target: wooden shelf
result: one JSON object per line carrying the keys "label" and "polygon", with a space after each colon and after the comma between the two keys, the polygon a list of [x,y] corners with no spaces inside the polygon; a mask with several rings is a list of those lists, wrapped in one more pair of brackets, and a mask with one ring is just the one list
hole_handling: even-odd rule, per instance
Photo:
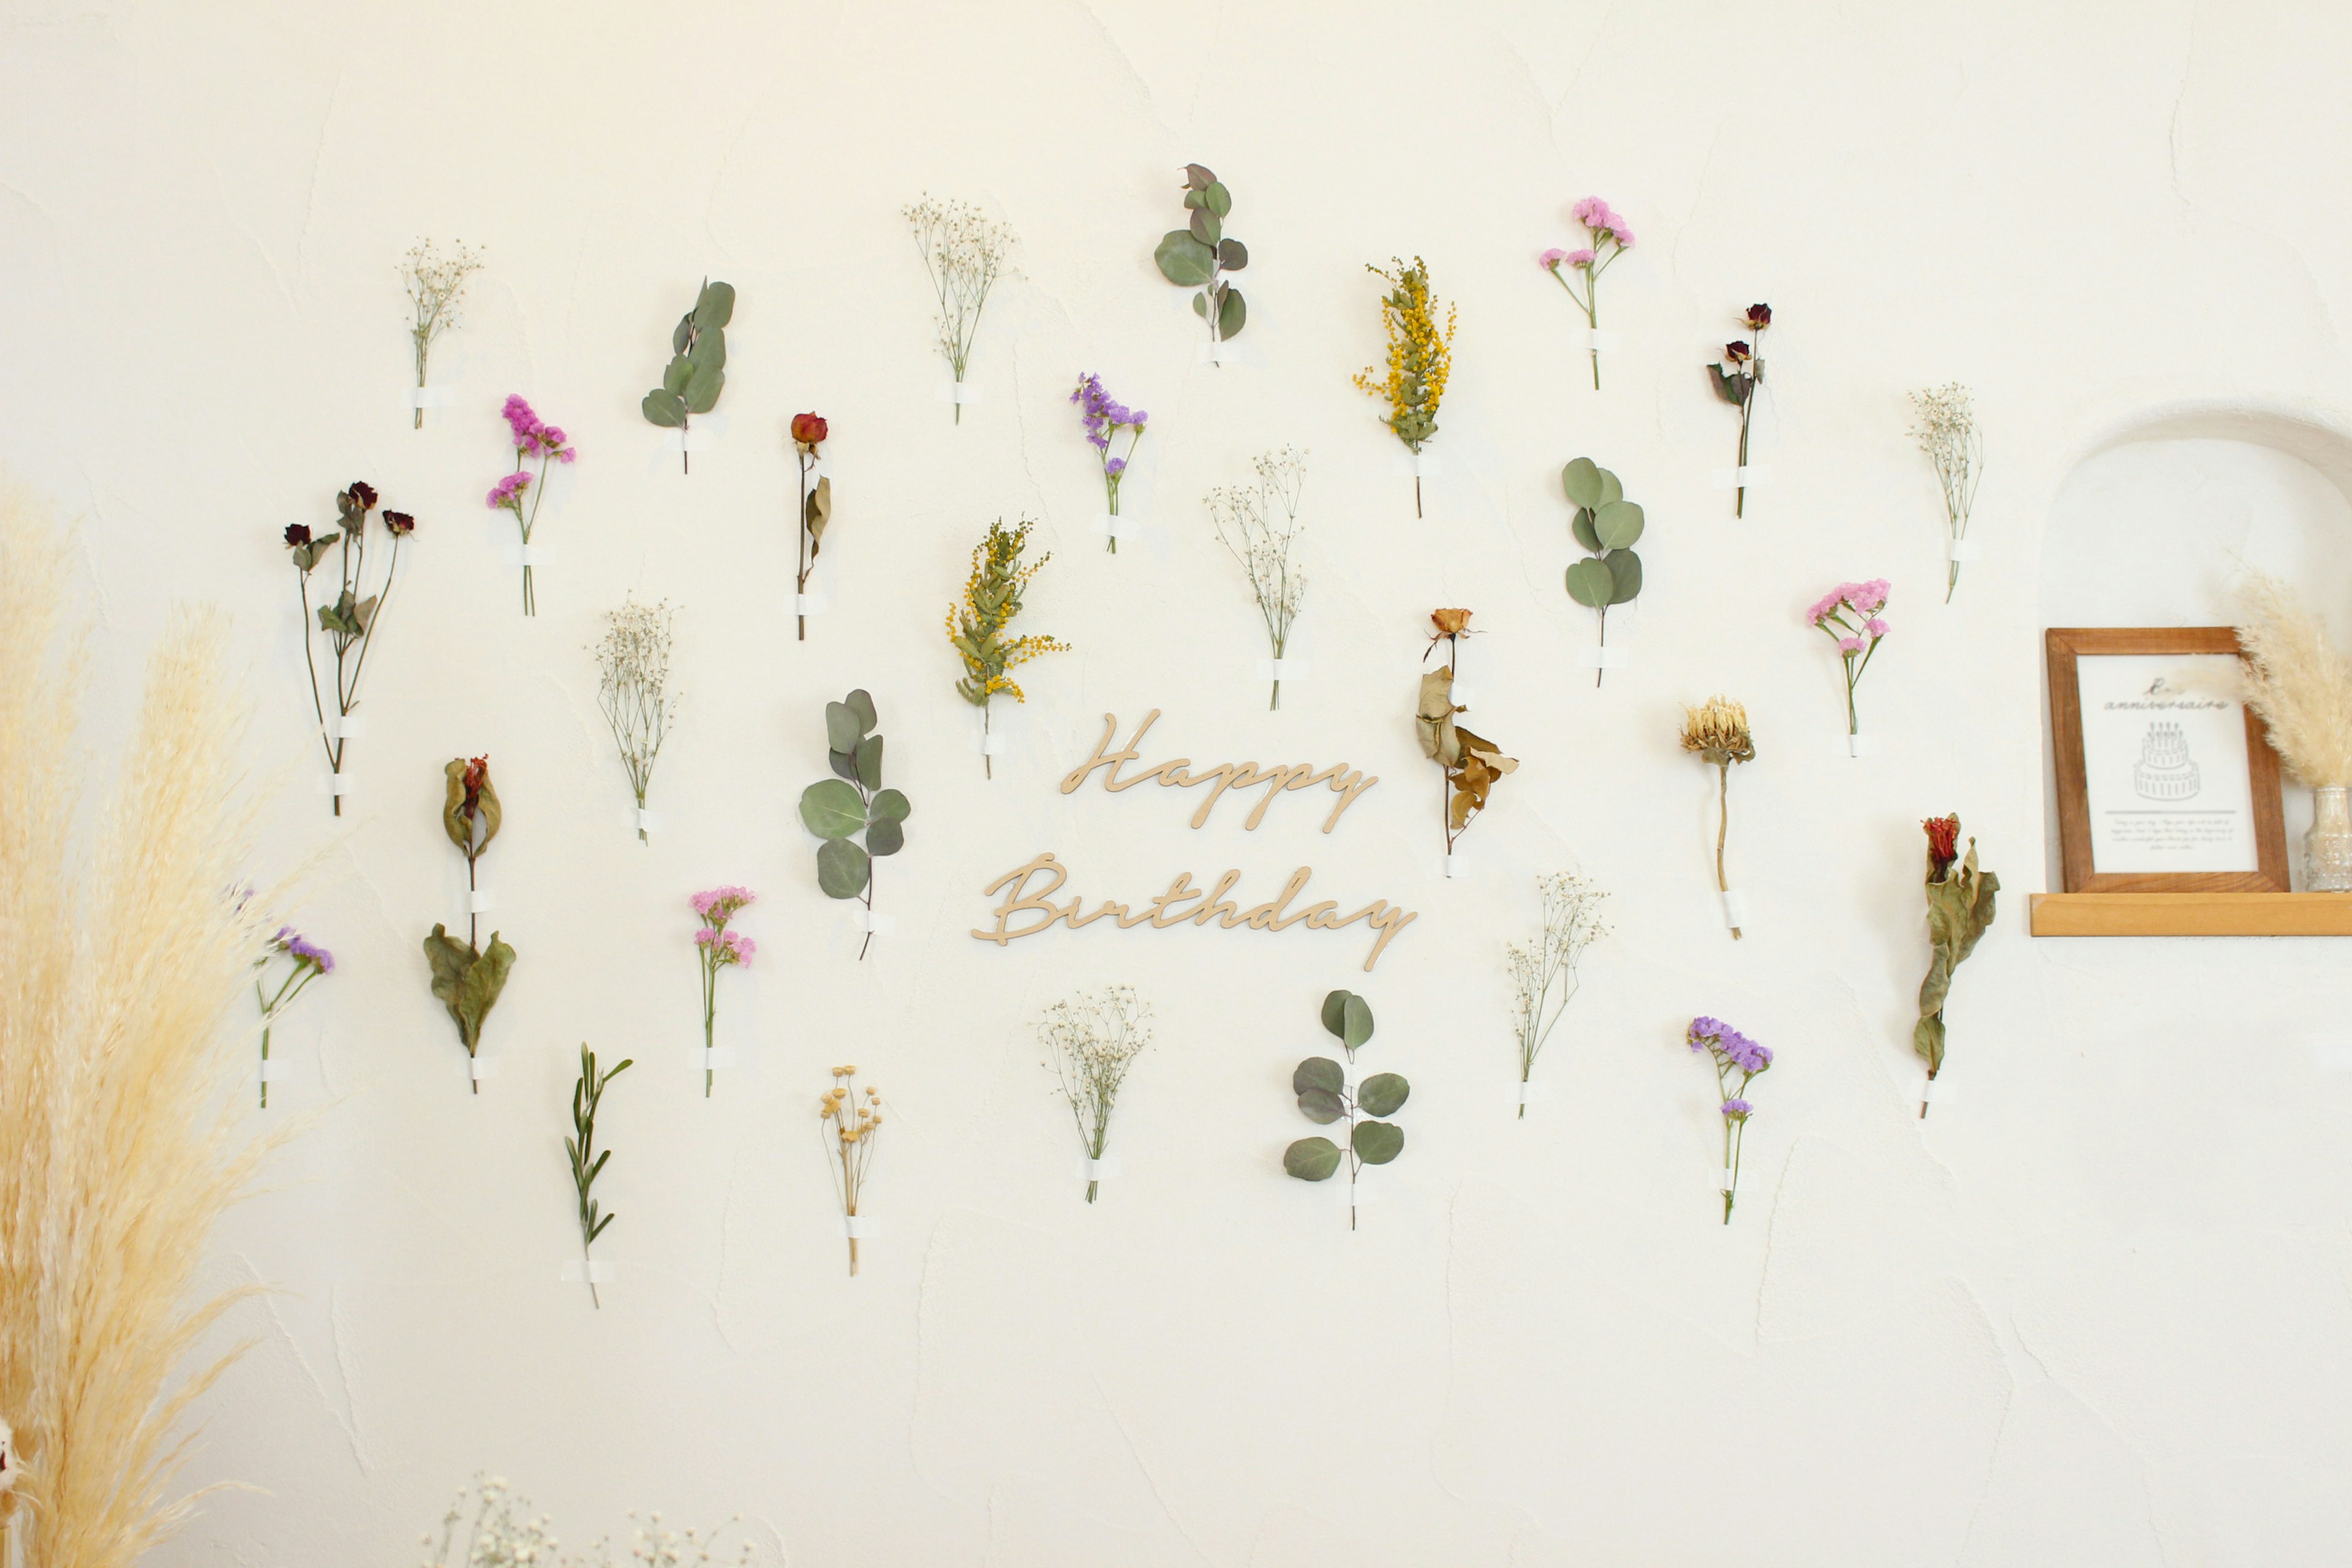
{"label": "wooden shelf", "polygon": [[2196,936],[2352,936],[2352,894],[2248,892],[2162,893],[2044,893],[2031,895],[2031,930],[2035,937]]}

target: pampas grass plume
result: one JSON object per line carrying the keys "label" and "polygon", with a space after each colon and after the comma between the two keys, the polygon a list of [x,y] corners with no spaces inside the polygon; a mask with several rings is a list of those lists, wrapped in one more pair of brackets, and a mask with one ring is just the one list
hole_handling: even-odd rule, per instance
{"label": "pampas grass plume", "polygon": [[18,489],[0,492],[0,1416],[13,1423],[25,1469],[11,1498],[26,1568],[126,1568],[173,1531],[194,1500],[170,1494],[189,1410],[236,1352],[183,1374],[184,1359],[238,1292],[197,1298],[193,1287],[215,1220],[243,1192],[261,1149],[234,1119],[244,1037],[229,1013],[261,948],[260,912],[236,899],[247,822],[234,805],[241,716],[222,675],[223,624],[206,612],[175,612],[152,658],[133,737],[93,837],[82,839],[77,811],[89,772],[76,736],[85,684],[81,617],[68,615],[68,547],[45,508]]}
{"label": "pampas grass plume", "polygon": [[2320,618],[2289,585],[2267,574],[2252,571],[2238,585],[2238,639],[2244,656],[2244,698],[2267,724],[2272,744],[2296,779],[2312,787],[2352,784],[2352,664],[2330,644]]}

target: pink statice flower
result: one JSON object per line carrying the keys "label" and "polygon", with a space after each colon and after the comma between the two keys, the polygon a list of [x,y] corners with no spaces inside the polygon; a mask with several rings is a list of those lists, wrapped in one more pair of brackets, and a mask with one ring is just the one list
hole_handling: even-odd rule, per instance
{"label": "pink statice flower", "polygon": [[718,966],[746,964],[757,950],[756,941],[737,931],[706,926],[696,932],[695,941],[698,947],[706,950],[709,961]]}
{"label": "pink statice flower", "polygon": [[713,925],[723,927],[734,912],[756,900],[756,895],[746,887],[728,885],[692,895],[689,901],[696,913]]}
{"label": "pink statice flower", "polygon": [[1843,602],[1846,585],[1841,585],[1814,603],[1806,612],[1807,624],[1821,626]]}
{"label": "pink statice flower", "polygon": [[1559,247],[1551,247],[1540,252],[1538,258],[1538,265],[1548,270],[1553,270],[1564,262],[1571,259],[1569,252]]}
{"label": "pink statice flower", "polygon": [[1849,603],[1859,612],[1865,616],[1873,615],[1885,605],[1891,590],[1890,583],[1885,579],[1874,579],[1866,582],[1843,585]]}
{"label": "pink statice flower", "polygon": [[576,454],[563,430],[541,421],[528,402],[519,395],[509,395],[500,411],[509,426],[513,442],[520,456],[539,456],[567,463],[574,461]]}
{"label": "pink statice flower", "polygon": [[491,509],[504,508],[520,512],[520,497],[531,483],[531,475],[519,470],[501,479],[487,497],[487,505]]}
{"label": "pink statice flower", "polygon": [[1885,637],[1890,629],[1887,623],[1882,618],[1874,616],[1867,621],[1865,629],[1873,638]]}
{"label": "pink statice flower", "polygon": [[1570,267],[1580,268],[1590,268],[1596,261],[1596,252],[1591,247],[1580,247],[1567,253],[1566,261]]}
{"label": "pink statice flower", "polygon": [[1843,583],[1808,608],[1805,619],[1834,641],[1843,666],[1850,735],[1859,733],[1855,689],[1879,643],[1889,634],[1889,624],[1876,613],[1887,604],[1892,585],[1884,578]]}
{"label": "pink statice flower", "polygon": [[1862,637],[1844,637],[1837,639],[1837,646],[1843,654],[1853,654],[1862,652],[1865,645]]}
{"label": "pink statice flower", "polygon": [[[1633,242],[1625,220],[1600,196],[1587,196],[1572,204],[1572,217],[1586,229],[1586,245],[1571,249],[1551,248],[1539,253],[1538,263],[1559,281],[1592,331],[1599,331],[1597,289],[1599,276]],[[1597,337],[1590,346],[1594,389],[1599,389],[1601,344]]]}

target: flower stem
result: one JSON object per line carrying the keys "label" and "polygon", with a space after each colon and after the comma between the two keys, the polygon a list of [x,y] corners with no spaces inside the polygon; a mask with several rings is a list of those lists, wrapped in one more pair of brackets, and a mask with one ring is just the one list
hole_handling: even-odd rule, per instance
{"label": "flower stem", "polygon": [[[1717,865],[1719,891],[1727,895],[1729,889],[1725,869],[1725,849],[1727,834],[1727,773],[1729,763],[1727,760],[1719,763],[1719,814]],[[1742,932],[1736,923],[1730,928],[1734,940],[1741,940]]]}

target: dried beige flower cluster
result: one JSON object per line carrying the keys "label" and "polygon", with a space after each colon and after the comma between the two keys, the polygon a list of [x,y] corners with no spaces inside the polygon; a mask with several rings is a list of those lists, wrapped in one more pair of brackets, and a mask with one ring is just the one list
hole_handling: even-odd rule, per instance
{"label": "dried beige flower cluster", "polygon": [[2330,644],[2321,618],[2287,584],[2263,573],[2251,573],[2239,587],[2238,640],[2244,656],[2243,687],[2246,701],[2265,721],[2273,745],[2295,778],[2313,788],[2352,784],[2352,662]]}

